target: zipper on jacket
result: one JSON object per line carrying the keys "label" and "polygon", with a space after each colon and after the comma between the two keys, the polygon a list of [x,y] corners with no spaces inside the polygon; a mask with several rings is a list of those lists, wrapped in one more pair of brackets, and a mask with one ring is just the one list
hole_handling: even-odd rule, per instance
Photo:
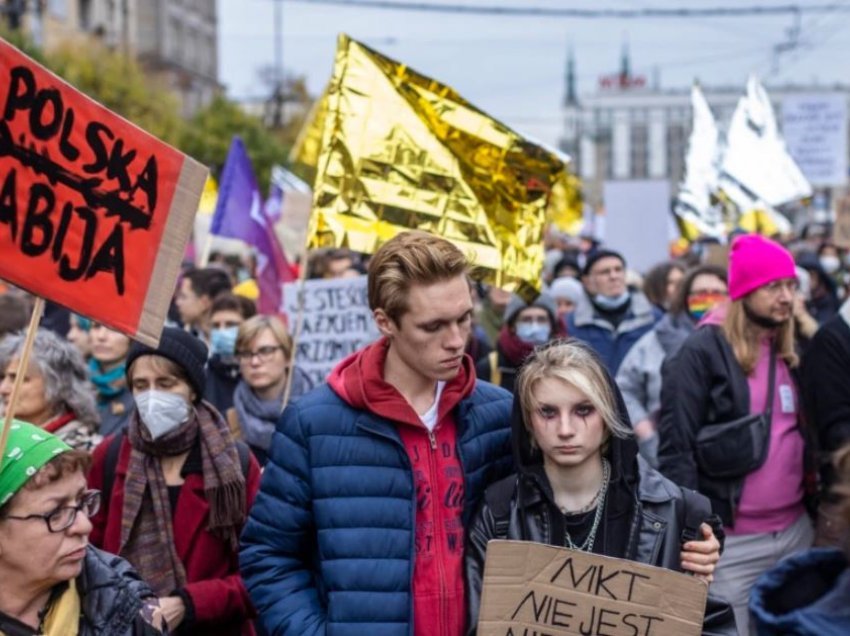
{"label": "zipper on jacket", "polygon": [[[435,558],[438,568],[440,599],[440,634],[448,634],[448,619],[446,601],[447,592],[445,585],[446,576],[443,559],[446,536],[441,536],[439,528],[443,527],[443,533],[446,526],[436,523],[440,518],[440,511],[439,496],[432,496],[432,513],[434,521],[434,536]],[[437,446],[436,437],[433,431],[428,432],[431,449],[429,456],[429,465],[433,491],[438,493],[438,468],[436,460],[436,452]]]}

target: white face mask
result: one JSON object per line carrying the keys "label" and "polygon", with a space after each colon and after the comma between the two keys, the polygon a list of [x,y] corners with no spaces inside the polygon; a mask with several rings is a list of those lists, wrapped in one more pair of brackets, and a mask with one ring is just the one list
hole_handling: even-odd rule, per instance
{"label": "white face mask", "polygon": [[149,390],[134,396],[139,417],[150,433],[153,441],[173,431],[188,420],[191,407],[184,397],[173,393],[155,390]]}
{"label": "white face mask", "polygon": [[827,274],[832,274],[839,270],[841,266],[841,262],[838,256],[830,255],[825,255],[820,257],[819,261],[821,266]]}

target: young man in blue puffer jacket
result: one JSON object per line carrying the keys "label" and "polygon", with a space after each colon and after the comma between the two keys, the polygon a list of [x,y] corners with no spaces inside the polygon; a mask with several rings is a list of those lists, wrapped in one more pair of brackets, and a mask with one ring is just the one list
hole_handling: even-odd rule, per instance
{"label": "young man in blue puffer jacket", "polygon": [[408,232],[386,243],[370,260],[369,303],[384,338],[342,362],[325,384],[286,409],[274,437],[261,487],[242,537],[241,572],[267,633],[278,635],[461,635],[465,628],[465,600],[462,571],[464,528],[486,486],[512,471],[509,423],[511,396],[506,391],[476,380],[473,365],[464,352],[471,327],[473,307],[466,278],[466,260],[461,251],[446,240],[419,232]]}

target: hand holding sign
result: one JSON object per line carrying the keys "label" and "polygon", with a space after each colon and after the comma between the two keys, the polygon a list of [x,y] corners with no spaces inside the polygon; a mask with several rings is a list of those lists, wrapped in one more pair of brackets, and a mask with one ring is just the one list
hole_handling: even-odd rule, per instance
{"label": "hand holding sign", "polygon": [[479,636],[519,636],[531,634],[601,636],[696,636],[701,635],[708,588],[706,584],[690,576],[634,562],[529,542],[507,541],[490,541],[488,545],[478,629]]}

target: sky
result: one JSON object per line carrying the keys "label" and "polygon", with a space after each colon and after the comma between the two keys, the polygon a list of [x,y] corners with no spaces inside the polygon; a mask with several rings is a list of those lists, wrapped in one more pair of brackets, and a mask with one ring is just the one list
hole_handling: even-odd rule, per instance
{"label": "sky", "polygon": [[[219,78],[233,99],[262,98],[267,90],[257,71],[274,63],[274,2],[281,2],[283,63],[286,74],[305,76],[310,93],[319,94],[331,74],[337,34],[342,32],[454,88],[469,101],[517,130],[554,146],[563,132],[561,111],[568,49],[574,50],[579,96],[596,92],[599,76],[618,71],[624,43],[628,45],[633,73],[645,75],[650,82],[657,78],[662,89],[687,88],[696,78],[705,86],[739,86],[743,93],[747,76],[754,71],[770,85],[849,82],[846,60],[850,51],[850,13],[802,14],[796,39],[789,33],[796,24],[792,15],[738,18],[586,19],[457,15],[380,10],[352,7],[310,5],[290,0],[218,0],[219,24]],[[431,4],[591,8],[657,8],[788,4],[782,0],[496,0],[424,0]],[[793,41],[796,46],[776,57],[774,48]],[[819,0],[799,0],[797,5],[822,4]]]}

